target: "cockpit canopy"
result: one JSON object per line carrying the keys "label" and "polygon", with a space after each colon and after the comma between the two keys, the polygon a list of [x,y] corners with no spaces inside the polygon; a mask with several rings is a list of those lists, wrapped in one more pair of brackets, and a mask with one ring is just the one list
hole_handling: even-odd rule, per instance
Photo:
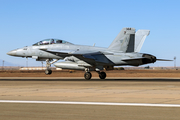
{"label": "cockpit canopy", "polygon": [[56,39],[46,39],[44,40],[43,40],[32,45],[35,46],[44,45],[57,44],[73,44],[64,40]]}

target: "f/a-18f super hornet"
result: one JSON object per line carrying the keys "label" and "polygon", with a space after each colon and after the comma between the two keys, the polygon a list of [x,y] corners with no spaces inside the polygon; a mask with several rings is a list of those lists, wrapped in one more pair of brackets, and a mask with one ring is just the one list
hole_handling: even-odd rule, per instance
{"label": "f/a-18f super hornet", "polygon": [[[139,53],[146,37],[148,36],[150,31],[148,30],[139,30],[137,31],[133,28],[123,28],[108,48],[97,47],[93,46],[77,45],[71,43],[60,39],[46,39],[36,43],[31,46],[27,46],[19,49],[13,50],[7,53],[8,55],[20,57],[32,58],[37,60],[38,61],[46,61],[46,67],[45,74],[49,75],[50,74],[52,73],[51,67],[50,69],[51,64],[59,68],[66,69],[85,70],[85,74],[84,75],[85,79],[91,79],[92,75],[90,71],[96,71],[99,75],[100,79],[105,79],[106,77],[106,73],[102,71],[105,70],[113,70],[114,65],[115,66],[125,66],[123,65],[137,66],[155,62],[158,60],[163,61],[167,61],[162,59],[158,59],[154,56],[149,54]],[[61,62],[56,62],[61,59],[65,60]]]}

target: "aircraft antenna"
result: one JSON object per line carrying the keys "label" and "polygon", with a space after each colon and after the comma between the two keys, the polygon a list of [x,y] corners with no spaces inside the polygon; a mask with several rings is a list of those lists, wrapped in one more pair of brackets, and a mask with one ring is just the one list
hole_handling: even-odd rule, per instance
{"label": "aircraft antenna", "polygon": [[26,66],[28,69],[28,57],[26,60]]}
{"label": "aircraft antenna", "polygon": [[42,70],[43,68],[43,61],[41,62],[42,64]]}
{"label": "aircraft antenna", "polygon": [[176,70],[176,55],[174,58],[174,67]]}
{"label": "aircraft antenna", "polygon": [[5,61],[3,59],[2,63],[3,62],[2,70],[4,70],[4,63]]}

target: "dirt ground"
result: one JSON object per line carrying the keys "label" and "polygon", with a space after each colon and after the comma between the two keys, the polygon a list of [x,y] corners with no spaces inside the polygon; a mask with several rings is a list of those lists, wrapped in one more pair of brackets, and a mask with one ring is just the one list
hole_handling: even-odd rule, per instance
{"label": "dirt ground", "polygon": [[[114,70],[110,71],[105,71],[107,75],[107,77],[172,77],[170,78],[180,77],[180,70]],[[51,75],[45,75],[44,71],[38,70],[26,70],[22,71],[18,70],[13,70],[15,71],[0,71],[0,77],[83,77],[84,75],[84,71],[72,71],[64,70],[60,71],[54,70]],[[95,71],[91,72],[93,77],[98,77],[98,75]]]}
{"label": "dirt ground", "polygon": [[[107,80],[103,81],[97,80],[91,80],[75,79],[75,77],[84,77],[84,71],[74,71],[71,73],[68,71],[55,71],[50,75],[45,75],[44,71],[18,71],[0,71],[0,77],[2,77],[0,81],[0,100],[4,100],[49,101],[59,101],[102,102],[129,103],[141,103],[164,104],[180,104],[180,81],[179,83],[180,74],[180,70],[121,70],[105,71],[107,74],[107,78],[110,77],[158,77],[169,78],[166,82],[164,79],[156,80],[157,79],[151,81],[145,79],[129,81],[127,80]],[[136,106],[114,106],[92,105],[80,105],[58,104],[41,104],[4,103],[0,103],[0,120],[7,120],[11,119],[16,120],[22,119],[31,120],[48,120],[50,119],[57,120],[61,119],[66,120],[92,120],[96,119],[101,120],[107,120],[111,119],[118,120],[120,119],[125,120],[153,120],[179,120],[180,116],[180,108],[168,107],[158,107]],[[62,78],[54,81],[51,77],[73,77],[68,80]],[[17,77],[18,79],[11,80],[11,78],[7,80],[3,78],[4,77]],[[98,74],[96,72],[92,72],[93,77],[98,77]],[[179,77],[175,82],[170,78],[175,78]],[[36,79],[26,78],[28,77],[33,77]],[[49,77],[47,81],[43,79]]]}

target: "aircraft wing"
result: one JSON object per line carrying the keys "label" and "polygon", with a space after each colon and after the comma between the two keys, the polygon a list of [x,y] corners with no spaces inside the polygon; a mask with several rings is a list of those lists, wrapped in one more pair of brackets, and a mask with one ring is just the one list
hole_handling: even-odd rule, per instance
{"label": "aircraft wing", "polygon": [[47,50],[42,50],[50,53],[51,53],[58,56],[66,56],[64,57],[74,56],[81,60],[82,60],[90,64],[113,64],[113,62],[108,59],[105,55],[105,54],[108,55],[106,54],[111,54],[113,53],[105,53],[98,51],[99,52],[85,51],[75,51],[67,50],[69,51],[65,50],[67,51],[59,50],[55,50],[45,49]]}
{"label": "aircraft wing", "polygon": [[57,55],[71,55],[69,56],[73,55],[77,55],[90,54],[99,54],[97,52],[87,51],[80,51],[76,50],[78,51],[68,50],[51,50],[47,49],[45,50],[41,49],[41,50],[52,53],[57,53]]}
{"label": "aircraft wing", "polygon": [[92,61],[97,62],[100,64],[100,63],[105,64],[113,64],[113,62],[108,59],[103,53],[99,52],[95,53],[93,53],[85,54],[81,55],[86,59],[85,61],[89,63],[90,62],[94,62]]}

